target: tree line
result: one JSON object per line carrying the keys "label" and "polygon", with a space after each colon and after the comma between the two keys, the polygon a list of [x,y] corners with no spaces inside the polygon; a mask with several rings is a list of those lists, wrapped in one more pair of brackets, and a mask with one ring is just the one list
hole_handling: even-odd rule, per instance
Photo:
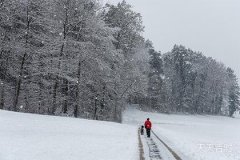
{"label": "tree line", "polygon": [[147,61],[137,55],[148,52],[142,34],[144,28],[142,24],[141,15],[132,11],[131,6],[124,1],[116,5],[108,5],[102,6],[94,0],[0,0],[0,6],[0,109],[32,113],[80,117],[92,119],[120,121],[124,103],[128,95],[132,92],[144,90],[141,86],[145,86],[147,76],[141,73],[144,71],[140,69],[141,61]]}
{"label": "tree line", "polygon": [[239,110],[240,102],[239,104],[240,92],[237,77],[232,69],[217,61],[210,57],[205,57],[202,53],[193,51],[181,45],[175,45],[171,51],[162,55],[160,52],[155,51],[153,47],[149,50],[150,58],[149,64],[150,64],[149,82],[148,89],[148,96],[142,98],[144,99],[143,106],[151,106],[151,109],[162,112],[169,113],[176,113],[178,112],[196,114],[204,114],[221,115],[232,116],[236,110]]}
{"label": "tree line", "polygon": [[182,46],[175,46],[171,52],[165,54],[155,51],[151,42],[142,36],[144,29],[141,15],[132,10],[132,6],[123,1],[116,5],[108,4],[101,6],[97,0],[0,0],[0,109],[31,113],[79,117],[91,119],[115,121],[121,121],[121,114],[126,103],[138,103],[147,108],[163,112],[179,112],[221,114],[233,113],[239,105],[239,89],[236,77],[232,69],[228,68],[212,59],[204,56],[200,53],[194,52]]}

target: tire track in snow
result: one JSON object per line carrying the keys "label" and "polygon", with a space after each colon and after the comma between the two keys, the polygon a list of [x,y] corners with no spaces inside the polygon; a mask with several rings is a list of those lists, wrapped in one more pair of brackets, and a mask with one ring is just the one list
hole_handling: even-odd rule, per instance
{"label": "tire track in snow", "polygon": [[156,138],[165,146],[174,157],[176,160],[182,160],[178,154],[175,153],[177,152],[174,152],[172,148],[171,148],[163,141],[158,137],[154,131],[151,131]]}
{"label": "tire track in snow", "polygon": [[142,142],[140,134],[140,129],[138,130],[138,134],[139,148],[139,152],[140,156],[139,154],[140,160],[145,160],[144,155],[144,151]]}
{"label": "tire track in snow", "polygon": [[157,145],[153,140],[152,138],[148,138],[145,136],[147,144],[149,148],[149,154],[150,160],[162,160],[162,157],[161,157],[159,149]]}

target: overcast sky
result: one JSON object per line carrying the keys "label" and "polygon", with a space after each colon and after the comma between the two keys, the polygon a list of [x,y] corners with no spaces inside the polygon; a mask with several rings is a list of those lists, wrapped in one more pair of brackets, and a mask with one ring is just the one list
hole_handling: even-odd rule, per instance
{"label": "overcast sky", "polygon": [[[210,56],[222,62],[228,66],[234,69],[240,79],[240,0],[125,0],[132,5],[134,10],[140,13],[143,17],[143,23],[145,27],[145,31],[144,36],[152,41],[156,49],[164,53],[171,50],[174,44],[181,44],[196,51],[200,51],[207,56]],[[122,0],[103,0],[115,4]]]}

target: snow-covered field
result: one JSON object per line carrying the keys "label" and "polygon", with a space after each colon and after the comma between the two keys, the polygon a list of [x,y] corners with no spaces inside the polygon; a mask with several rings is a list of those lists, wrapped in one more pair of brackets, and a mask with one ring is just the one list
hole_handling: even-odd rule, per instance
{"label": "snow-covered field", "polygon": [[108,122],[94,121],[70,118],[45,116],[10,112],[0,110],[0,160],[138,160],[138,149],[137,128],[133,126]]}
{"label": "snow-covered field", "polygon": [[[137,127],[141,125],[148,116],[153,122],[153,131],[173,149],[177,154],[181,156],[183,160],[240,160],[240,118],[231,118],[216,116],[171,115],[142,112],[132,107],[127,109],[123,115],[124,124],[113,123],[61,117],[44,116],[40,115],[9,112],[0,110],[0,160],[139,160],[137,132]],[[160,143],[159,144],[155,138],[154,142],[158,143],[162,157],[171,157]],[[143,140],[145,152],[145,156],[147,156],[148,148]],[[164,160],[172,160],[172,158],[167,158]]]}
{"label": "snow-covered field", "polygon": [[180,115],[169,115],[165,114],[149,113],[140,111],[133,108],[129,108],[124,114],[124,123],[135,125],[141,125],[145,120],[148,116],[152,120],[153,126],[153,130],[171,147],[175,150],[177,154],[181,156],[183,160],[240,160],[240,118],[231,118],[218,116]]}

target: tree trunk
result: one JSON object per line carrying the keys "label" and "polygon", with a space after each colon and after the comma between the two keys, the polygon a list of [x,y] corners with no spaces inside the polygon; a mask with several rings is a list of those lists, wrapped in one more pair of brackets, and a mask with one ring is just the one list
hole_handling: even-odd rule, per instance
{"label": "tree trunk", "polygon": [[77,101],[76,99],[77,103],[75,106],[74,112],[74,116],[76,119],[79,115],[79,109],[81,105],[80,102],[80,100],[81,96],[80,98],[81,94],[80,96],[81,82],[80,84],[81,78],[81,69],[82,61],[79,60],[78,67],[77,80],[78,78],[77,85],[77,91],[76,95]]}
{"label": "tree trunk", "polygon": [[[25,52],[22,59],[21,64],[19,78],[18,77],[16,88],[15,99],[13,107],[13,111],[17,111],[17,107],[19,100],[19,98],[21,87],[23,76],[24,67],[27,55],[27,54],[26,50]],[[29,43],[28,41],[29,37],[28,33],[29,35],[30,26],[29,13],[29,9],[27,5],[26,18],[27,16],[27,26],[26,30],[27,32],[25,42],[25,49],[29,48],[28,47],[28,43]]]}
{"label": "tree trunk", "polygon": [[0,101],[0,109],[3,109],[4,108],[5,98],[4,100],[5,95],[3,94],[5,94],[4,83],[2,82],[0,82],[0,87],[1,91],[0,96],[1,94]]}
{"label": "tree trunk", "polygon": [[56,77],[55,83],[53,89],[53,103],[52,114],[54,115],[57,108],[57,92],[58,84],[58,80]]}
{"label": "tree trunk", "polygon": [[[57,108],[57,91],[60,84],[58,83],[60,83],[59,80],[59,76],[60,72],[59,74],[61,67],[61,63],[63,55],[64,47],[64,42],[61,47],[59,58],[58,67],[58,73],[55,78],[55,83],[53,89],[53,107],[52,114],[55,114],[55,112]],[[65,36],[64,37],[65,39]]]}
{"label": "tree trunk", "polygon": [[0,99],[0,109],[3,109],[4,107],[4,95],[5,93],[4,88],[5,76],[6,72],[6,68],[3,67],[3,50],[1,50],[0,59],[1,64],[0,67],[0,73],[4,73],[5,70],[5,74],[1,74],[2,78],[1,80],[0,78],[0,96],[1,94]]}
{"label": "tree trunk", "polygon": [[[59,76],[60,72],[59,74],[61,67],[61,63],[63,55],[64,48],[65,46],[65,44],[66,43],[64,42],[61,47],[60,52],[58,66],[58,72],[55,78],[55,83],[53,89],[53,107],[52,114],[55,114],[55,112],[57,108],[57,91],[60,84],[59,80]],[[68,17],[68,7],[66,7],[65,12],[65,19],[63,25],[63,40],[65,41],[66,39],[67,33]]]}
{"label": "tree trunk", "polygon": [[69,89],[69,85],[68,80],[64,80],[64,84],[63,84],[65,89],[64,90],[64,96],[65,94],[64,99],[63,110],[61,111],[65,114],[66,114],[68,110],[68,103]]}
{"label": "tree trunk", "polygon": [[19,99],[19,98],[21,87],[23,74],[24,66],[26,59],[27,54],[25,52],[24,55],[22,59],[20,70],[20,74],[18,79],[17,82],[16,86],[15,99],[13,107],[13,111],[17,111],[17,107]]}
{"label": "tree trunk", "polygon": [[75,106],[74,113],[74,117],[76,117],[76,119],[79,115],[79,110],[81,107],[81,80],[82,76],[81,78],[82,68],[82,64],[87,60],[85,59],[83,60],[79,60],[78,64],[77,79],[78,79],[77,82],[77,91],[76,95],[77,99],[76,97],[77,105]]}

